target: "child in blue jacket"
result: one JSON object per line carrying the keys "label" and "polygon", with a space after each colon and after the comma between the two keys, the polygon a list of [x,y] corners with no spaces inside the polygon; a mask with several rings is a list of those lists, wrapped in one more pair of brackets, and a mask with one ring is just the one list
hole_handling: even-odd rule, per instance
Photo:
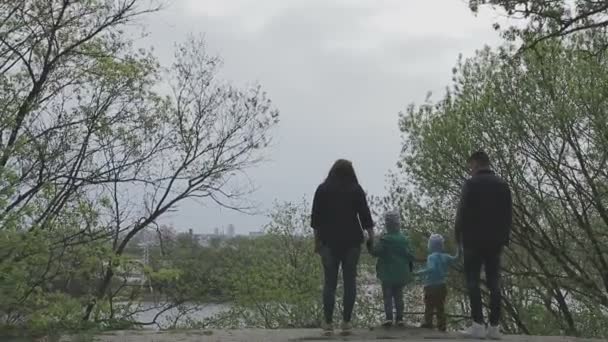
{"label": "child in blue jacket", "polygon": [[446,324],[445,303],[447,296],[447,292],[446,279],[449,266],[453,264],[460,256],[460,249],[454,257],[444,252],[444,240],[442,236],[438,234],[432,234],[428,242],[428,249],[430,254],[428,255],[426,268],[415,273],[423,276],[425,312],[423,328],[433,329],[433,318],[436,313],[437,319],[437,326],[440,331],[446,331]]}

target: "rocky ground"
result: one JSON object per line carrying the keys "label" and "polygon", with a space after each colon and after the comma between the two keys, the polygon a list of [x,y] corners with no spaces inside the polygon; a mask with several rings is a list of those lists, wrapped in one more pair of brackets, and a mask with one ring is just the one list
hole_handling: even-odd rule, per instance
{"label": "rocky ground", "polygon": [[[338,341],[366,342],[371,341],[398,341],[421,342],[448,341],[469,341],[455,333],[446,334],[420,329],[405,329],[401,330],[393,329],[389,330],[377,329],[355,330],[351,336],[344,337],[339,335],[331,337],[324,337],[319,330],[302,329],[286,330],[242,330],[220,331],[215,330],[205,331],[160,332],[142,331],[123,331],[86,338],[81,335],[63,339],[64,342],[161,342],[263,342]],[[597,342],[606,340],[579,339],[568,337],[540,337],[518,336],[505,336],[502,341],[523,342]]]}

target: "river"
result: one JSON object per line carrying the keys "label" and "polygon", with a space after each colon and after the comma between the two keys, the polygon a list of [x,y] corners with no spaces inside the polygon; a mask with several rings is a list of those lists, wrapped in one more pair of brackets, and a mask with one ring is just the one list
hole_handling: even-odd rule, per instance
{"label": "river", "polygon": [[[145,326],[145,328],[154,329],[165,329],[174,325],[176,318],[180,317],[177,322],[179,327],[180,323],[189,322],[200,322],[213,317],[230,309],[230,305],[224,304],[208,304],[200,305],[186,304],[178,308],[173,308],[160,314],[156,320],[157,325],[151,325]],[[145,302],[140,304],[133,318],[139,322],[152,322],[154,318],[162,309],[161,305],[150,302]]]}
{"label": "river", "polygon": [[[210,319],[217,315],[230,310],[231,306],[228,304],[210,304],[200,305],[186,304],[179,308],[174,308],[162,313],[156,320],[157,325],[148,325],[143,328],[150,329],[166,329],[175,326],[175,321],[176,317],[180,316],[177,322],[177,326],[187,325],[192,322],[201,322],[206,319]],[[162,304],[156,304],[152,302],[144,302],[137,304],[137,313],[132,317],[138,322],[152,322],[155,316],[163,309]],[[360,285],[359,295],[367,297],[377,297],[377,293],[381,290],[379,285],[375,284]]]}

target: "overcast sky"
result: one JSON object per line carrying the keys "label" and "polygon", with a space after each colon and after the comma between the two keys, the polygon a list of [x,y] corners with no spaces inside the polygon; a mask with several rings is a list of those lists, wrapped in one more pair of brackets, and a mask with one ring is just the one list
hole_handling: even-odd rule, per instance
{"label": "overcast sky", "polygon": [[[379,195],[384,193],[387,172],[395,166],[400,151],[400,136],[397,124],[399,112],[412,102],[420,103],[430,90],[437,99],[450,82],[452,68],[461,52],[466,58],[486,44],[496,45],[500,39],[491,24],[497,20],[496,14],[485,12],[475,16],[469,11],[466,0],[173,0],[163,11],[148,17],[145,25],[151,36],[138,43],[153,46],[162,63],[170,64],[174,43],[185,40],[190,33],[205,35],[209,53],[221,55],[224,62],[222,77],[234,83],[245,85],[259,81],[281,113],[279,126],[275,128],[273,147],[266,152],[269,161],[248,173],[259,189],[251,198],[260,204],[260,210],[268,210],[275,201],[299,201],[304,197],[310,201],[316,187],[325,176],[333,161],[338,158],[347,158],[353,161],[361,183],[368,193]],[[196,232],[211,232],[214,228],[234,224],[238,233],[258,230],[268,221],[264,215],[250,216],[195,203],[188,203],[164,220],[182,231],[192,228]]]}

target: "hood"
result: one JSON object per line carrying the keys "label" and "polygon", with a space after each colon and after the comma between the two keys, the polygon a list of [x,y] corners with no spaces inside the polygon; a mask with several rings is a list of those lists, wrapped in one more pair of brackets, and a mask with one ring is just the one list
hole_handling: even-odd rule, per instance
{"label": "hood", "polygon": [[397,232],[401,230],[401,224],[400,215],[398,211],[392,210],[394,211],[389,211],[384,214],[385,230],[386,228],[387,233],[392,233]]}
{"label": "hood", "polygon": [[438,234],[432,234],[429,239],[428,242],[428,249],[430,253],[442,253],[444,249],[444,239],[442,235]]}

